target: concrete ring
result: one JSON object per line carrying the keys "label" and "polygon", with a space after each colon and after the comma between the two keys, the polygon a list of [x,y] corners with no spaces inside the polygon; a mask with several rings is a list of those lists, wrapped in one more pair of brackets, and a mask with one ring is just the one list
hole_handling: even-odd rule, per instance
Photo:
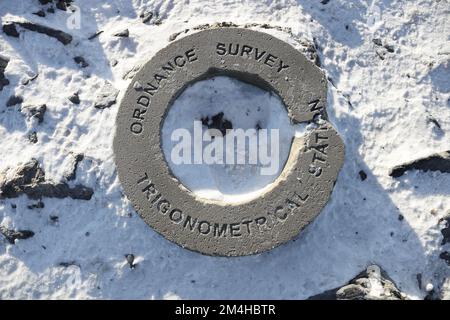
{"label": "concrete ring", "polygon": [[[259,253],[275,247],[292,239],[316,217],[328,201],[344,158],[344,146],[341,138],[326,119],[327,82],[323,73],[301,53],[286,43],[268,34],[241,28],[222,28],[202,31],[173,42],[156,54],[135,76],[125,94],[117,115],[114,149],[119,178],[126,194],[137,211],[147,224],[168,239],[187,249],[210,255],[239,256]],[[171,173],[161,147],[160,134],[165,115],[172,103],[185,88],[194,82],[218,75],[228,75],[278,94],[284,103],[292,123],[311,122],[319,115],[325,120],[303,138],[294,138],[289,157],[283,170],[271,189],[258,198],[246,203],[229,205],[222,203],[197,199]]]}

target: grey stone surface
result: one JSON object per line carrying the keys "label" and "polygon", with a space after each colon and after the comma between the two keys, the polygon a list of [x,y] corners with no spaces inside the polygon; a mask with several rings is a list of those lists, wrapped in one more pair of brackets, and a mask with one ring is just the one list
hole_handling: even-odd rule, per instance
{"label": "grey stone surface", "polygon": [[2,226],[0,226],[0,234],[2,234],[10,244],[14,244],[16,239],[26,239],[30,238],[34,236],[34,232],[29,230],[19,230],[15,231],[15,230],[8,229]]}
{"label": "grey stone surface", "polygon": [[12,175],[9,175],[8,172],[0,174],[0,199],[9,198],[15,198],[25,193],[30,199],[39,199],[43,197],[47,197],[62,198],[69,197],[73,199],[90,200],[93,194],[93,189],[80,185],[76,185],[72,187],[65,183],[55,183],[51,181],[45,180],[45,174],[36,158],[15,169]]}
{"label": "grey stone surface", "polygon": [[46,113],[47,108],[45,104],[38,106],[22,106],[21,111],[28,115],[30,118],[34,118],[38,119],[38,123],[42,123],[44,119],[45,111]]}
{"label": "grey stone surface", "polygon": [[[386,272],[376,265],[372,265],[359,274],[345,285],[339,288],[328,290],[320,294],[310,297],[309,300],[405,300],[406,295],[400,292],[400,291],[386,273]],[[378,295],[372,294],[374,290]]]}
{"label": "grey stone surface", "polygon": [[52,37],[59,41],[65,45],[69,44],[72,40],[72,36],[68,33],[45,26],[29,22],[12,22],[3,25],[3,30],[7,35],[15,37],[19,37],[19,34],[16,28],[16,25],[28,30],[44,34],[50,37]]}
{"label": "grey stone surface", "polygon": [[6,78],[4,74],[6,68],[9,62],[9,59],[5,57],[0,56],[0,91],[2,91],[4,86],[6,86],[9,84],[9,80],[7,79]]}
{"label": "grey stone surface", "polygon": [[411,170],[432,171],[439,171],[443,172],[450,173],[450,151],[446,151],[441,153],[431,155],[427,157],[419,159],[403,164],[397,166],[392,169],[389,173],[390,176],[395,177],[399,177],[403,175],[407,171]]}
{"label": "grey stone surface", "polygon": [[[238,256],[260,253],[275,247],[297,236],[320,212],[327,202],[344,159],[344,146],[342,140],[328,121],[323,121],[304,138],[294,138],[290,156],[281,174],[270,189],[259,198],[249,202],[231,205],[220,202],[199,200],[173,177],[161,149],[160,132],[165,115],[172,102],[191,83],[218,75],[228,75],[276,93],[281,97],[293,123],[311,122],[320,115],[326,120],[327,116],[325,111],[327,84],[324,74],[302,54],[286,43],[268,34],[239,28],[222,28],[202,31],[176,41],[160,51],[137,73],[126,92],[118,112],[114,142],[114,150],[119,177],[126,194],[145,222],[165,237],[183,247],[209,255]],[[136,90],[135,82],[141,83],[143,88]]]}
{"label": "grey stone surface", "polygon": [[116,99],[119,92],[118,90],[113,87],[111,83],[107,82],[105,84],[96,98],[94,105],[95,108],[99,109],[103,109],[111,107],[112,105],[116,103]]}

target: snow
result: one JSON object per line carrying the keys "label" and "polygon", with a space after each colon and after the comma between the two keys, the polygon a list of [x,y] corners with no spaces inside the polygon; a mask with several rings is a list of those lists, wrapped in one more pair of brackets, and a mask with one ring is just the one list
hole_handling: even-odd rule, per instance
{"label": "snow", "polygon": [[[61,181],[66,173],[73,153],[84,153],[75,181],[95,189],[92,200],[43,199],[46,208],[30,210],[26,207],[34,201],[24,197],[0,201],[0,224],[9,228],[33,230],[36,236],[12,245],[0,238],[0,298],[74,299],[89,298],[126,298],[149,299],[178,298],[263,298],[286,299],[304,298],[344,284],[372,263],[381,266],[409,298],[420,299],[427,294],[417,283],[417,274],[421,274],[423,283],[430,283],[449,297],[449,268],[438,255],[450,245],[442,246],[439,222],[450,210],[450,175],[437,172],[409,172],[398,180],[388,177],[388,170],[398,164],[450,148],[449,40],[449,2],[445,0],[399,1],[330,0],[326,5],[306,0],[190,1],[123,1],[75,0],[74,4],[80,8],[81,29],[68,29],[66,23],[70,15],[59,10],[42,18],[32,14],[42,7],[37,0],[0,2],[1,22],[24,20],[41,23],[70,33],[75,39],[67,47],[47,36],[28,31],[22,32],[19,39],[0,34],[0,55],[11,58],[5,73],[10,82],[0,93],[0,172],[35,157],[42,163],[48,179]],[[316,220],[295,240],[264,254],[239,258],[208,257],[182,249],[151,230],[133,210],[123,193],[117,177],[112,150],[115,117],[119,104],[100,111],[92,106],[106,80],[120,90],[119,101],[131,79],[125,76],[169,43],[169,35],[202,24],[232,20],[236,24],[258,23],[292,28],[290,33],[274,29],[254,28],[274,35],[300,49],[299,39],[315,41],[323,67],[330,81],[327,112],[345,141],[346,159],[330,201]],[[24,105],[48,105],[43,123],[28,119],[19,111],[20,106],[6,107],[6,101],[12,94],[24,96]],[[138,17],[144,11],[155,11],[161,24],[143,24]],[[133,270],[126,263],[125,254],[134,254],[138,262]],[[90,65],[81,69],[72,59],[81,54]],[[81,103],[74,106],[67,98],[79,90]],[[394,53],[373,43],[375,37],[394,48]],[[112,35],[127,28],[130,38],[119,38]],[[37,131],[38,143],[30,144],[27,135]],[[86,39],[99,30],[105,30],[96,39]],[[368,177],[362,182],[358,173],[364,169]],[[37,78],[26,85],[22,83],[37,74]],[[435,117],[442,129],[428,120]],[[59,216],[57,224],[49,216]],[[73,263],[65,268],[59,263]]]}
{"label": "snow", "polygon": [[[281,172],[289,155],[292,140],[295,134],[295,126],[290,123],[287,111],[279,97],[272,93],[232,78],[221,76],[197,82],[189,87],[175,100],[168,113],[162,128],[162,141],[165,158],[171,170],[181,183],[201,199],[219,200],[229,203],[245,202],[256,198],[269,189],[271,185]],[[172,139],[172,133],[184,128],[189,134],[191,148],[187,149],[190,155],[194,155],[195,144],[194,121],[208,120],[212,122],[212,118],[223,112],[222,121],[229,121],[233,127],[229,130],[238,129],[251,130],[244,149],[239,151],[236,142],[234,146],[233,161],[238,164],[231,164],[227,160],[229,155],[225,155],[227,146],[226,139],[227,135],[216,137],[210,142],[203,143],[203,151],[214,142],[212,148],[218,152],[224,150],[215,159],[214,164],[207,164],[207,153],[201,164],[195,164],[192,159],[187,163],[178,164],[174,163],[172,153],[175,146],[183,143],[185,139]],[[268,150],[264,150],[265,155],[270,154],[271,164],[263,165],[258,154],[262,148],[255,155],[249,145],[252,138],[257,141],[258,134],[257,127],[268,130]],[[245,163],[241,164],[237,163],[238,155],[240,151],[245,157]],[[274,174],[266,174],[261,168],[274,169]],[[270,130],[277,130],[277,140],[270,135]],[[250,163],[251,155],[258,161],[254,164]],[[276,143],[279,153],[270,147]],[[206,125],[202,129],[209,138]]]}

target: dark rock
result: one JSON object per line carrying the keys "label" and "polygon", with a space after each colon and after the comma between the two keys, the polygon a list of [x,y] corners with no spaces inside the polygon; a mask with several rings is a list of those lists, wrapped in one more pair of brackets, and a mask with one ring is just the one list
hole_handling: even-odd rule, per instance
{"label": "dark rock", "polygon": [[374,38],[373,40],[372,38],[372,41],[375,45],[380,46],[382,46],[382,40],[378,38]]}
{"label": "dark rock", "polygon": [[129,31],[130,30],[127,29],[123,30],[114,34],[114,36],[119,37],[129,37]]}
{"label": "dark rock", "polygon": [[3,87],[9,85],[9,80],[5,78],[3,73],[0,73],[0,91],[2,91]]}
{"label": "dark rock", "polygon": [[80,100],[78,92],[75,92],[75,93],[71,95],[68,99],[74,104],[78,105],[80,104]]}
{"label": "dark rock", "polygon": [[44,11],[42,10],[40,10],[34,13],[33,14],[38,16],[41,17],[45,17],[46,15]]}
{"label": "dark rock", "polygon": [[84,155],[82,154],[78,154],[74,155],[72,154],[73,159],[72,168],[71,172],[66,176],[66,180],[69,181],[76,179],[76,172],[79,162],[80,162],[84,159]]}
{"label": "dark rock", "polygon": [[19,230],[17,231],[8,229],[2,226],[0,226],[0,232],[6,239],[11,244],[15,244],[15,240],[20,239],[26,239],[30,238],[34,236],[34,232],[33,232],[29,230]]}
{"label": "dark rock", "polygon": [[403,221],[404,220],[404,216],[400,214],[398,216],[398,220],[401,221]]}
{"label": "dark rock", "polygon": [[35,143],[39,142],[38,141],[37,134],[34,130],[33,132],[31,132],[28,136],[29,141],[34,144]]}
{"label": "dark rock", "polygon": [[40,200],[37,201],[37,202],[27,206],[29,210],[30,209],[41,209],[45,207],[45,204]]}
{"label": "dark rock", "polygon": [[47,10],[48,13],[55,13],[55,11],[54,7],[49,7]]}
{"label": "dark rock", "polygon": [[9,80],[5,78],[4,72],[10,60],[1,56],[0,57],[0,91],[2,91],[3,87],[9,84]]}
{"label": "dark rock", "polygon": [[98,94],[95,102],[94,103],[94,107],[98,109],[103,109],[108,108],[115,104],[119,91],[113,87],[111,83],[107,82],[106,82],[99,94]]}
{"label": "dark rock", "polygon": [[446,243],[450,243],[450,215],[445,218],[441,219],[444,221],[445,221],[445,225],[443,229],[442,228],[441,233],[443,237],[442,243],[440,244],[445,245]]}
{"label": "dark rock", "polygon": [[441,124],[436,120],[437,119],[431,116],[428,116],[427,118],[427,122],[430,123],[431,123],[437,128],[441,131],[442,131]]}
{"label": "dark rock", "polygon": [[60,261],[59,266],[67,268],[68,267],[73,266],[77,266],[79,267],[78,263],[75,261],[69,261],[67,262],[61,262]]}
{"label": "dark rock", "polygon": [[17,205],[12,203],[11,206],[12,209],[16,209],[17,207]]}
{"label": "dark rock", "polygon": [[325,5],[329,3],[330,0],[321,0],[321,4]]}
{"label": "dark rock", "polygon": [[227,130],[231,130],[233,127],[231,121],[228,120],[223,118],[225,113],[221,112],[211,117],[211,119],[208,117],[201,118],[202,124],[208,128],[209,129],[214,129],[219,130],[222,134],[222,136],[225,136],[227,132],[225,131]]}
{"label": "dark rock", "polygon": [[5,70],[9,62],[9,59],[4,57],[0,56],[0,71],[2,74]]}
{"label": "dark rock", "polygon": [[447,251],[442,252],[439,256],[442,259],[446,261],[444,262],[448,263],[446,264],[450,266],[450,253]]}
{"label": "dark rock", "polygon": [[367,179],[367,175],[364,170],[360,170],[359,173],[360,179],[363,181]]}
{"label": "dark rock", "polygon": [[73,187],[69,187],[66,183],[61,183],[45,182],[35,186],[30,185],[22,186],[22,193],[26,194],[29,198],[33,199],[37,199],[42,197],[46,197],[63,198],[69,197],[73,199],[86,200],[90,200],[93,194],[93,190],[90,188],[81,185],[77,185]]}
{"label": "dark rock", "polygon": [[178,32],[171,34],[169,37],[169,41],[174,41],[179,35],[183,33],[184,32]]}
{"label": "dark rock", "polygon": [[58,223],[59,221],[59,217],[57,216],[52,215],[49,217],[52,222],[54,223]]}
{"label": "dark rock", "polygon": [[74,57],[75,64],[76,62],[81,68],[85,68],[89,66],[89,65],[84,58],[85,57],[79,56],[75,56],[77,57]]}
{"label": "dark rock", "polygon": [[99,36],[102,32],[103,34],[103,31],[99,31],[94,34],[88,37],[88,40],[92,40]]}
{"label": "dark rock", "polygon": [[[404,300],[405,298],[403,294],[399,291],[393,282],[381,268],[375,265],[372,265],[358,275],[347,284],[339,288],[328,290],[323,293],[307,298],[310,300]],[[378,297],[370,296],[371,287],[374,282],[379,284],[385,291]]]}
{"label": "dark rock", "polygon": [[36,32],[44,34],[50,37],[52,37],[56,39],[65,45],[69,44],[72,40],[72,36],[69,34],[65,32],[41,25],[32,23],[30,22],[15,22],[15,24],[20,26],[25,29]]}
{"label": "dark rock", "polygon": [[75,187],[71,187],[65,183],[56,183],[45,180],[45,174],[36,159],[34,159],[21,166],[16,169],[14,175],[7,180],[6,175],[0,175],[0,199],[9,198],[15,198],[25,193],[30,199],[40,199],[43,197],[50,197],[61,198],[70,197],[74,199],[90,200],[93,194],[93,189],[80,185],[76,185]]}
{"label": "dark rock", "polygon": [[384,47],[388,52],[393,53],[395,52],[394,46],[390,45],[386,45],[388,44],[384,45]]}
{"label": "dark rock", "polygon": [[140,15],[140,17],[142,22],[145,23],[149,23],[153,16],[153,13],[151,12],[145,12]]}
{"label": "dark rock", "polygon": [[133,269],[136,267],[136,264],[134,264],[135,256],[132,254],[126,254],[125,256],[126,260],[132,270]]}
{"label": "dark rock", "polygon": [[6,106],[9,107],[14,106],[23,102],[23,98],[20,96],[16,96],[14,95],[10,97],[6,103]]}
{"label": "dark rock", "polygon": [[22,83],[24,85],[28,85],[30,82],[35,80],[39,75],[40,74],[36,74],[32,76],[27,79],[23,80]]}
{"label": "dark rock", "polygon": [[14,23],[5,23],[2,28],[4,33],[9,36],[18,38],[20,34],[19,33]]}
{"label": "dark rock", "polygon": [[376,53],[378,57],[382,60],[385,60],[385,52],[384,52],[380,50],[376,50]]}
{"label": "dark rock", "polygon": [[450,151],[446,151],[441,153],[431,155],[427,157],[419,159],[394,167],[388,174],[392,177],[399,177],[403,175],[406,171],[410,170],[433,171],[440,171],[444,173],[450,173]]}
{"label": "dark rock", "polygon": [[39,2],[43,5],[45,5],[52,2],[52,0],[39,0]]}
{"label": "dark rock", "polygon": [[41,123],[43,122],[45,113],[47,108],[45,104],[38,106],[22,106],[21,111],[23,111],[28,114],[29,114],[30,118],[37,118],[39,123]]}
{"label": "dark rock", "polygon": [[63,11],[67,11],[67,9],[73,1],[74,0],[57,0],[56,7],[58,9]]}

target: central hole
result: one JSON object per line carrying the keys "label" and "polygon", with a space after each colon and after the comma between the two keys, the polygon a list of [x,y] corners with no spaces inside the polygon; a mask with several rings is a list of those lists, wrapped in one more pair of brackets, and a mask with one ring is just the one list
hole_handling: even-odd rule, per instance
{"label": "central hole", "polygon": [[288,158],[295,129],[291,124],[284,104],[276,94],[227,76],[217,76],[206,80],[198,81],[186,88],[173,103],[165,118],[162,129],[162,146],[165,157],[171,171],[178,180],[198,198],[233,203],[247,202],[256,198],[267,190],[280,174]]}

